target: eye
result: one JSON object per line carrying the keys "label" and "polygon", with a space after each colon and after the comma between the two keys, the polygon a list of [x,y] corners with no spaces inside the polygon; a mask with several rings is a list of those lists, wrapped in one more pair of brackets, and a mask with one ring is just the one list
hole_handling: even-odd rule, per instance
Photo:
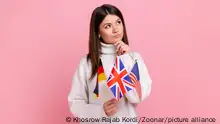
{"label": "eye", "polygon": [[107,25],[103,28],[107,29],[111,27],[111,25]]}
{"label": "eye", "polygon": [[121,22],[123,21],[119,20],[118,19],[117,24],[121,24]]}

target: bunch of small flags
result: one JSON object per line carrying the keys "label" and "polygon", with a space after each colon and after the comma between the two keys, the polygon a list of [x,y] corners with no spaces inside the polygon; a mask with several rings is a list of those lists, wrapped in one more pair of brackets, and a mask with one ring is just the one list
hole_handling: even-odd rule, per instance
{"label": "bunch of small flags", "polygon": [[[131,90],[135,90],[138,94],[140,99],[141,97],[140,84],[139,82],[140,78],[138,64],[136,60],[130,73],[128,73],[123,63],[119,57],[117,55],[115,63],[113,67],[110,75],[107,81],[107,84],[109,88],[112,92],[115,98],[115,99],[119,101],[125,94]],[[98,69],[97,77],[97,81],[96,86],[94,92],[96,95],[96,97],[99,97],[99,90],[98,86],[99,82],[106,79],[104,72],[104,71],[100,58],[100,63],[101,63]]]}

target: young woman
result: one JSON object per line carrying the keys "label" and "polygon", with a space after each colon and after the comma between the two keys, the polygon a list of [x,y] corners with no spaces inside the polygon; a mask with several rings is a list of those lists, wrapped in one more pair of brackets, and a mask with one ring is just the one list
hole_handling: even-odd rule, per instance
{"label": "young woman", "polygon": [[[122,14],[119,9],[112,5],[104,4],[93,11],[91,18],[90,26],[89,47],[89,51],[88,55],[82,58],[79,65],[74,74],[72,82],[72,87],[68,97],[69,106],[72,113],[75,116],[82,118],[101,117],[100,123],[108,122],[105,117],[119,117],[120,123],[124,123],[127,121],[122,122],[122,118],[120,117],[129,118],[137,117],[135,108],[137,104],[143,101],[150,94],[152,82],[145,64],[139,53],[130,51],[129,43],[127,37],[125,23]],[[116,60],[118,56],[129,74],[135,62],[139,63],[138,64],[139,70],[139,86],[137,90],[131,90],[126,93],[120,100],[116,100],[112,92],[109,88],[107,84],[107,80],[112,72],[112,69]],[[98,76],[99,67],[102,67],[101,71],[103,72],[100,79]],[[96,92],[93,91],[98,91],[98,97],[94,97]],[[132,122],[126,122],[130,124]]]}

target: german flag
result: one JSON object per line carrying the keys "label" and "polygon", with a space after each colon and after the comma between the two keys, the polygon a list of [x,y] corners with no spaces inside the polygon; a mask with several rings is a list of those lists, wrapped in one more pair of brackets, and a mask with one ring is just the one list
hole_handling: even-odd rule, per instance
{"label": "german flag", "polygon": [[102,81],[107,79],[104,73],[103,64],[102,66],[101,58],[100,60],[100,64],[97,71],[97,79],[95,88],[93,92],[94,93],[96,98],[99,97],[99,83]]}

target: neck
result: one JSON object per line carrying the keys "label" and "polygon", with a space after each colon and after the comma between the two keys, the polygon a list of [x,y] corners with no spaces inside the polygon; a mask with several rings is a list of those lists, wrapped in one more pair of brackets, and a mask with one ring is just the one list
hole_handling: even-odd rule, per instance
{"label": "neck", "polygon": [[115,54],[116,52],[116,48],[114,44],[108,44],[101,42],[100,41],[101,45],[101,53],[104,54]]}

